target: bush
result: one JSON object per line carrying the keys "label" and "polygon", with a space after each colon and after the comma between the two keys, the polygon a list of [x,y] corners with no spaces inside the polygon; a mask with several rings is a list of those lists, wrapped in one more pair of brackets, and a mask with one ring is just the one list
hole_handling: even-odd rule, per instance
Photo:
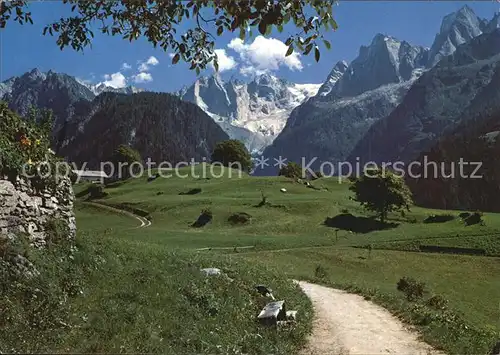
{"label": "bush", "polygon": [[432,215],[426,218],[423,222],[426,223],[444,223],[455,219],[455,217],[453,215],[449,214],[443,214],[439,215]]}
{"label": "bush", "polygon": [[16,178],[22,171],[27,176],[33,176],[30,180],[35,188],[41,190],[47,187],[55,187],[57,182],[57,176],[52,173],[56,171],[55,164],[59,160],[50,148],[50,141],[52,125],[52,116],[50,111],[44,110],[39,111],[32,109],[28,117],[22,118],[10,110],[5,102],[0,101],[0,175],[5,175],[11,178]]}
{"label": "bush", "polygon": [[423,298],[425,292],[426,292],[424,283],[416,281],[415,279],[408,277],[403,277],[398,281],[397,285],[397,289],[405,294],[407,299],[410,301],[415,301],[419,299]]}
{"label": "bush", "polygon": [[64,221],[54,218],[50,218],[45,224],[46,239],[45,240],[48,246],[61,243],[69,241],[68,234],[69,236],[69,231],[68,227]]}
{"label": "bush", "polygon": [[317,171],[313,173],[315,174],[313,176],[311,173],[310,179],[312,180],[316,180],[324,177],[324,175],[320,172],[322,171]]}
{"label": "bush", "polygon": [[279,172],[279,176],[284,176],[288,178],[301,178],[303,174],[302,175],[302,170],[300,166],[297,163],[293,162],[288,162],[288,164],[282,168],[281,168]]}
{"label": "bush", "polygon": [[439,295],[435,295],[433,296],[427,300],[427,304],[432,307],[438,309],[444,310],[446,307],[448,303],[448,300],[443,297]]}
{"label": "bush", "polygon": [[315,277],[318,278],[325,278],[327,276],[327,272],[325,268],[321,265],[317,265],[315,269]]}
{"label": "bush", "polygon": [[250,214],[243,212],[238,212],[240,213],[235,213],[231,215],[228,219],[229,222],[233,224],[245,224],[250,222],[252,217]]}

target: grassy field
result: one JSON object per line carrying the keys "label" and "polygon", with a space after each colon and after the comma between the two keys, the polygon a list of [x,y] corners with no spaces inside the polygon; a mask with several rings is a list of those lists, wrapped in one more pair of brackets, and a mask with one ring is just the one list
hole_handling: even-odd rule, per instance
{"label": "grassy field", "polygon": [[[97,217],[104,212],[79,202],[78,221],[80,230],[90,234],[101,227],[107,244],[117,248],[131,248],[137,252],[137,267],[154,271],[166,268],[158,260],[170,260],[174,249],[184,258],[196,260],[213,260],[213,264],[236,265],[240,273],[249,268],[271,268],[274,274],[283,277],[305,279],[361,293],[386,307],[420,329],[426,341],[453,354],[486,353],[500,332],[500,256],[500,215],[485,213],[485,225],[466,226],[458,216],[461,211],[438,211],[415,207],[403,217],[397,213],[391,216],[391,224],[382,228],[372,223],[369,215],[349,198],[348,182],[339,183],[334,179],[320,179],[312,182],[316,190],[282,177],[255,177],[229,178],[227,169],[224,177],[216,179],[194,178],[160,178],[150,182],[143,178],[113,185],[105,189],[108,196],[96,202],[148,215],[153,225],[144,229],[135,229],[136,221],[128,218],[128,227],[120,223],[120,232],[116,232],[114,219]],[[428,293],[422,302],[408,302],[396,288],[397,281],[406,275],[425,283]],[[415,252],[421,244],[485,249],[488,256],[471,256]],[[437,311],[425,305],[425,299],[437,294],[449,301],[446,310]],[[349,231],[331,223],[333,217],[349,213],[355,216]],[[200,229],[190,226],[205,208],[213,214],[213,221]],[[445,223],[423,223],[429,215],[448,213],[457,218]],[[228,220],[232,214],[243,212],[251,215],[250,223],[235,225]],[[278,287],[286,291],[307,311],[307,306],[294,289],[288,290],[285,282]],[[300,336],[291,334],[295,348],[302,342],[305,328],[299,331]],[[85,185],[75,188],[84,201]],[[263,194],[269,204],[259,207]],[[357,248],[371,244],[374,250]],[[255,248],[233,250],[244,245]],[[195,251],[209,246],[214,250]],[[274,278],[271,287],[281,282]],[[195,189],[202,189],[199,193],[191,194]],[[98,272],[95,280],[103,279]],[[285,349],[285,343],[275,346]],[[98,286],[105,288],[107,281]],[[279,192],[286,187],[287,193]],[[126,277],[121,282],[126,285]]]}
{"label": "grassy field", "polygon": [[[4,275],[1,263],[0,302],[0,353],[133,353],[191,354],[195,353],[228,354],[250,353],[255,354],[294,354],[303,344],[311,326],[312,308],[308,298],[278,269],[220,255],[193,254],[179,249],[147,242],[147,232],[142,232],[143,240],[122,239],[121,234],[136,230],[137,221],[123,215],[77,204],[77,217],[79,228],[75,249],[63,244],[52,245],[46,252],[29,251],[40,272],[40,276],[27,280]],[[297,324],[278,330],[260,325],[255,317],[270,299],[260,295],[255,289],[255,284],[272,285],[275,297],[286,300],[288,309],[299,310]],[[223,276],[204,276],[199,268],[216,267],[223,271]]]}

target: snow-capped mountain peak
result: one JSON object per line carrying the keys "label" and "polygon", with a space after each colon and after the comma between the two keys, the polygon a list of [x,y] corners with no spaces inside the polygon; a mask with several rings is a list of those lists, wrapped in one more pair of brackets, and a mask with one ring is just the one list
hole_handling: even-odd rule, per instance
{"label": "snow-capped mountain peak", "polygon": [[102,82],[97,84],[91,84],[78,80],[79,83],[85,86],[90,89],[93,93],[93,94],[97,96],[104,92],[111,92],[127,94],[132,94],[145,91],[146,90],[142,89],[132,86],[129,86],[121,88],[116,88],[112,86],[106,85],[106,84]]}
{"label": "snow-capped mountain peak", "polygon": [[203,77],[198,79],[193,85],[181,91],[179,95],[182,99],[195,103],[214,119],[232,138],[242,140],[250,151],[255,152],[261,151],[265,147],[270,144],[283,128],[290,113],[294,108],[317,93],[321,84],[298,84],[292,83],[268,73],[256,76],[250,83],[244,83],[238,80],[222,81],[219,76]]}

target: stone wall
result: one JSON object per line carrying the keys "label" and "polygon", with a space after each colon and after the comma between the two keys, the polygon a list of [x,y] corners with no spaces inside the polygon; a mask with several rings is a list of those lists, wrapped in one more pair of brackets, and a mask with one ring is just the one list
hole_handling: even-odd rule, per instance
{"label": "stone wall", "polygon": [[64,221],[68,227],[69,233],[68,238],[74,238],[76,231],[76,226],[73,208],[74,196],[71,183],[69,179],[61,179],[58,185],[54,191],[45,190],[41,191],[36,191],[32,186],[29,181],[19,178],[15,181],[11,181],[4,177],[0,176],[0,233],[6,235],[12,233],[26,233],[29,237],[33,245],[39,247],[44,245],[46,236],[45,226],[47,221],[54,218]]}

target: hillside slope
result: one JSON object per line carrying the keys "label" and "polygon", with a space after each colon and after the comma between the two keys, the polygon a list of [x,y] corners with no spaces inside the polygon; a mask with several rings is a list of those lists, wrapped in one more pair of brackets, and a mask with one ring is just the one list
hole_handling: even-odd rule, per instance
{"label": "hillside slope", "polygon": [[61,132],[62,144],[60,154],[70,161],[79,163],[88,162],[88,167],[97,167],[99,162],[109,160],[117,147],[122,144],[128,145],[138,150],[143,159],[151,158],[153,162],[159,163],[165,161],[174,164],[181,161],[188,162],[194,159],[199,162],[204,158],[208,159],[216,143],[229,138],[218,125],[196,105],[182,101],[173,95],[144,92],[131,95],[108,93],[104,93],[97,97],[87,109],[86,113],[74,118],[72,122],[67,124]]}

